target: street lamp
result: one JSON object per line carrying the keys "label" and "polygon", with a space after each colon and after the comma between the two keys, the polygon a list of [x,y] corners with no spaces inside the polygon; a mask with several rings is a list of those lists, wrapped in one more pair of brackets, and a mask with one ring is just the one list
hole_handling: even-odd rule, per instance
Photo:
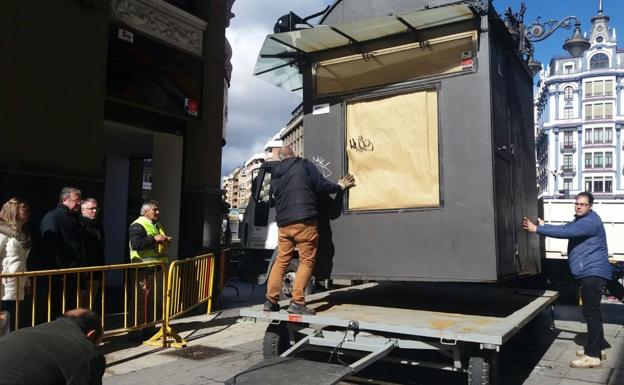
{"label": "street lamp", "polygon": [[547,22],[542,22],[539,16],[534,23],[527,26],[524,23],[524,16],[526,9],[525,2],[522,0],[519,13],[514,14],[509,6],[506,11],[504,23],[513,37],[518,43],[518,51],[526,58],[527,64],[534,76],[541,70],[541,64],[533,58],[534,48],[533,43],[541,41],[549,37],[559,28],[569,29],[573,26],[572,21],[574,21],[574,31],[571,37],[565,40],[563,47],[572,57],[580,57],[590,46],[589,40],[582,36],[580,20],[575,16],[568,16],[559,21],[550,18]]}

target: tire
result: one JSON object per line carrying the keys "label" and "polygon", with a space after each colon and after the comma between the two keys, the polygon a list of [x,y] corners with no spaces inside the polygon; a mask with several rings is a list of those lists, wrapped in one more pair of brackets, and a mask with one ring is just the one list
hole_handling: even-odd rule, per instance
{"label": "tire", "polygon": [[284,323],[278,324],[270,324],[265,332],[263,343],[263,356],[265,360],[273,357],[279,356],[290,347],[290,343],[287,329]]}
{"label": "tire", "polygon": [[[288,299],[292,297],[292,291],[297,270],[299,266],[299,258],[292,258],[286,270],[282,281],[280,299]],[[314,276],[312,276],[304,292],[304,295],[312,294],[315,284],[316,280]]]}
{"label": "tire", "polygon": [[490,364],[485,358],[481,357],[470,357],[468,367],[468,385],[490,385]]}

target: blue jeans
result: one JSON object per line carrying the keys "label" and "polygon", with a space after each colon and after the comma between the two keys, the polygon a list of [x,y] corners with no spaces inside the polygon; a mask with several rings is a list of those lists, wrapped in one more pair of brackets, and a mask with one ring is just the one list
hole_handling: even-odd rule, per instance
{"label": "blue jeans", "polygon": [[582,312],[587,324],[587,343],[584,350],[586,355],[593,357],[600,358],[602,349],[608,346],[604,338],[603,324],[600,309],[600,305],[603,289],[607,283],[606,279],[596,276],[588,276],[580,279],[581,286]]}

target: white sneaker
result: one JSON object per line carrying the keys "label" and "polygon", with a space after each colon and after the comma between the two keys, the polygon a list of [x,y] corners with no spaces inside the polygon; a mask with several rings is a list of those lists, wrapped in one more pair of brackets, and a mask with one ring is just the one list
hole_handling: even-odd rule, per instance
{"label": "white sneaker", "polygon": [[570,363],[570,367],[577,368],[600,368],[602,367],[601,363],[601,359],[584,355],[583,357],[577,360],[575,360]]}
{"label": "white sneaker", "polygon": [[[581,357],[583,357],[585,354],[584,349],[580,349],[576,351],[576,356]],[[607,351],[605,350],[601,350],[601,360],[606,360],[607,358]]]}

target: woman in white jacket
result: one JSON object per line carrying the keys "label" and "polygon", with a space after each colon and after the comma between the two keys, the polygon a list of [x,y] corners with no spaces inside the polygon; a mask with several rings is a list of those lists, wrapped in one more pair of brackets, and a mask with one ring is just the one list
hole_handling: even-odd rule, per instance
{"label": "woman in white jacket", "polygon": [[[28,204],[23,200],[16,198],[12,198],[4,204],[0,210],[0,259],[2,266],[2,273],[7,273],[26,272],[26,261],[31,248],[31,239],[25,226],[29,219],[30,215],[30,210]],[[27,278],[3,278],[0,287],[1,300],[0,305],[0,309],[11,312],[11,330],[15,325],[14,319],[15,315],[16,301],[22,301],[24,298],[25,291],[30,289],[30,280]],[[25,306],[20,306],[20,317],[25,309]]]}

